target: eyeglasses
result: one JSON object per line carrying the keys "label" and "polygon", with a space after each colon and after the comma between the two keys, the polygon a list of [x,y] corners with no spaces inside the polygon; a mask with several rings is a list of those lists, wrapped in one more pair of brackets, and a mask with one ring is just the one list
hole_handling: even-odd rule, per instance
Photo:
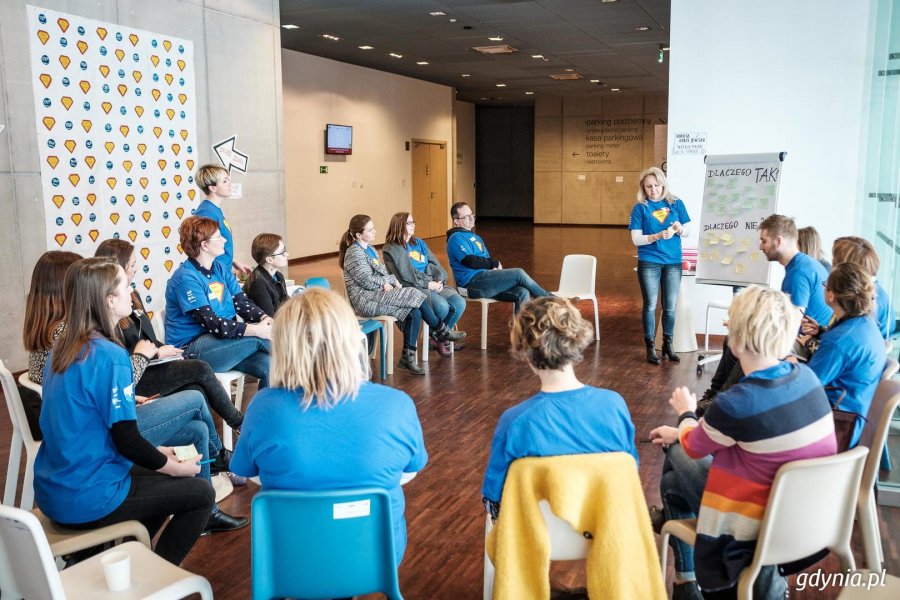
{"label": "eyeglasses", "polygon": [[220,234],[217,235],[207,238],[207,242],[216,241],[222,240],[226,239]]}
{"label": "eyeglasses", "polygon": [[272,257],[285,255],[287,252],[287,250],[285,249],[280,252],[275,253],[268,256],[272,256]]}
{"label": "eyeglasses", "polygon": [[465,221],[474,221],[475,219],[475,214],[473,213],[471,214],[457,217],[456,220]]}

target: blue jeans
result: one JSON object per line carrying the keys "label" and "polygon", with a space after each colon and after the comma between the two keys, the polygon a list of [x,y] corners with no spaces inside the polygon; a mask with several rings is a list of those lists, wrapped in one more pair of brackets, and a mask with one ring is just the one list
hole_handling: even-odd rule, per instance
{"label": "blue jeans", "polygon": [[431,290],[424,290],[428,296],[428,301],[437,317],[447,325],[447,327],[452,329],[459,320],[465,309],[465,301],[452,287],[444,287],[442,291],[438,292]]}
{"label": "blue jeans", "polygon": [[471,278],[465,287],[470,297],[475,298],[487,298],[514,303],[514,311],[518,312],[524,304],[533,297],[539,297],[552,295],[533,280],[524,270],[517,268],[510,269],[486,270],[479,272]]}
{"label": "blue jeans", "polygon": [[[203,455],[203,460],[215,457],[221,449],[222,445],[216,431],[204,397],[199,391],[184,391],[160,398],[147,404],[139,405],[137,409],[137,424],[142,437],[155,446],[177,446],[191,444]],[[200,477],[209,481],[210,477],[209,463],[201,465]]]}
{"label": "blue jeans", "polygon": [[672,264],[662,264],[643,261],[639,261],[637,272],[643,300],[642,317],[644,336],[646,340],[655,340],[655,312],[661,287],[662,295],[662,326],[664,335],[671,337],[674,332],[676,300],[679,290],[682,271],[682,263]]}
{"label": "blue jeans", "polygon": [[405,320],[396,322],[403,335],[403,348],[414,350],[417,348],[417,341],[423,320],[428,324],[432,331],[436,331],[443,322],[436,315],[427,301],[422,303],[419,307],[411,309]]}
{"label": "blue jeans", "polygon": [[189,343],[184,348],[186,353],[195,354],[197,358],[208,363],[216,373],[234,370],[250,375],[259,379],[259,390],[268,387],[270,342],[264,339],[252,336],[233,339],[222,339],[208,333],[200,336]]}

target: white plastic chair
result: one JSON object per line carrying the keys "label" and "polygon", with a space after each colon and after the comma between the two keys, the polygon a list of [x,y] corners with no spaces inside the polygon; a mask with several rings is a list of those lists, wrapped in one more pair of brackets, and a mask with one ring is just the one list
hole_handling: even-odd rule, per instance
{"label": "white plastic chair", "polygon": [[487,349],[488,316],[489,305],[498,302],[497,300],[486,298],[470,298],[467,291],[464,287],[458,287],[457,290],[460,295],[468,302],[480,303],[481,307],[481,328],[480,347],[483,351]]}
{"label": "white plastic chair", "polygon": [[386,371],[388,375],[392,375],[394,371],[394,324],[398,321],[395,317],[387,315],[381,315],[373,317],[363,317],[357,316],[357,320],[374,320],[382,323],[385,339],[386,349]]}
{"label": "white plastic chair", "polygon": [[[863,544],[866,566],[869,571],[879,572],[884,559],[879,526],[879,520],[875,496],[875,487],[880,465],[882,451],[888,436],[892,417],[900,402],[900,382],[890,380],[888,376],[878,385],[868,414],[868,418],[860,438],[859,445],[870,449],[862,475],[856,511]],[[896,372],[897,361],[889,358],[889,367]]]}
{"label": "white plastic chair", "polygon": [[[565,561],[586,559],[590,548],[590,542],[580,533],[574,530],[569,523],[553,514],[549,503],[545,500],[540,500],[538,506],[548,530],[550,545],[550,560]],[[486,551],[485,550],[484,561],[484,575],[483,596],[484,600],[491,600],[493,592],[493,586],[495,569]],[[486,515],[485,541],[494,526],[490,515]]]}
{"label": "white plastic chair", "polygon": [[596,296],[596,270],[597,260],[595,256],[578,254],[576,255],[566,255],[563,261],[558,290],[552,293],[557,296],[567,298],[577,297],[583,300],[588,299],[592,302],[594,311],[595,340],[600,341],[598,304]]}
{"label": "white plastic chair", "polygon": [[719,361],[722,357],[722,353],[709,354],[710,310],[728,310],[730,306],[730,301],[726,303],[716,302],[708,302],[706,313],[706,318],[704,336],[704,353],[698,356],[697,371],[697,376],[701,375],[705,365]]}
{"label": "white plastic chair", "polygon": [[[218,372],[214,373],[215,377],[229,395],[229,397],[233,397],[234,405],[239,412],[242,408],[242,403],[245,380],[245,374],[239,371],[232,370],[224,372]],[[154,314],[151,322],[158,339],[165,344],[165,322],[166,310],[163,308]],[[233,430],[223,419],[222,424],[222,442],[224,447],[230,450],[234,450],[233,439]]]}
{"label": "white plastic chair", "polygon": [[[851,450],[832,456],[789,462],[781,466],[776,474],[761,525],[752,563],[742,571],[738,583],[738,599],[752,600],[752,588],[762,566],[782,564],[808,557],[826,548],[838,556],[843,571],[856,569],[850,543],[860,482],[868,449],[859,446]],[[669,536],[674,535],[692,546],[696,541],[696,519],[666,521],[661,531],[659,546],[662,572],[665,576]]]}
{"label": "white plastic chair", "polygon": [[[25,470],[21,498],[19,506],[26,510],[31,510],[33,503],[33,473],[35,457],[40,446],[40,442],[34,439],[30,430],[20,395],[11,372],[0,362],[0,379],[12,426],[12,433],[3,503],[12,507],[15,503],[22,447],[25,447]],[[35,389],[40,394],[40,387],[28,380],[28,388]],[[21,376],[28,379],[27,372]]]}
{"label": "white plastic chair", "polygon": [[[84,561],[61,572],[57,571],[51,550],[37,517],[27,511],[3,505],[0,509],[0,552],[3,558],[0,567],[4,598],[38,598],[51,600],[80,599],[106,599],[141,598],[158,600],[179,599],[197,593],[204,600],[213,600],[212,587],[206,579],[175,566],[155,554],[140,542],[128,542]],[[125,551],[131,556],[131,587],[125,592],[111,593],[106,587],[101,564],[102,557],[113,551]]]}

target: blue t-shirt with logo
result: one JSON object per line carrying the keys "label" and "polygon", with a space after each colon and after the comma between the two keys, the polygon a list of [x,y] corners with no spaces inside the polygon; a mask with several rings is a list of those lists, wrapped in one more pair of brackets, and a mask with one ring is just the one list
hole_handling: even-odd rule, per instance
{"label": "blue t-shirt with logo", "polygon": [[209,305],[218,317],[229,319],[235,319],[234,296],[243,291],[231,270],[230,264],[226,266],[219,262],[214,262],[209,272],[190,259],[183,262],[168,281],[165,294],[166,302],[166,343],[180,348],[207,332],[188,312]]}
{"label": "blue t-shirt with logo", "polygon": [[301,391],[270,387],[258,392],[246,412],[242,432],[230,463],[230,469],[237,474],[249,477],[259,475],[263,490],[329,490],[362,487],[385,488],[390,494],[398,564],[406,545],[405,501],[400,482],[403,472],[417,472],[426,466],[427,457],[422,430],[413,401],[405,392],[365,381],[355,399],[345,399],[327,410],[313,404],[305,410],[300,404]]}
{"label": "blue t-shirt with logo", "polygon": [[785,267],[785,276],[782,282],[781,290],[790,296],[792,304],[803,309],[805,314],[809,316],[822,326],[826,326],[830,323],[833,313],[832,309],[825,303],[824,284],[828,277],[828,273],[824,266],[818,261],[799,251]]}
{"label": "blue t-shirt with logo", "polygon": [[457,231],[450,236],[447,241],[447,248],[448,258],[457,286],[465,287],[474,275],[486,269],[474,269],[466,266],[461,262],[468,254],[486,258],[491,258],[483,239],[472,231]]}
{"label": "blue t-shirt with logo", "polygon": [[106,339],[96,338],[88,341],[74,363],[63,374],[52,371],[52,352],[44,369],[40,426],[44,436],[35,461],[34,472],[34,486],[36,503],[46,515],[57,522],[72,524],[94,521],[111,513],[121,505],[129,492],[131,462],[117,451],[111,433],[111,426],[120,421],[137,420],[130,356],[124,348]]}
{"label": "blue t-shirt with logo", "polygon": [[231,270],[233,261],[234,250],[233,235],[231,228],[224,215],[223,210],[208,199],[204,199],[194,212],[194,216],[210,218],[214,220],[218,223],[220,232],[225,239],[225,252],[214,260],[222,264],[227,270]]}
{"label": "blue t-shirt with logo", "polygon": [[422,239],[417,237],[412,239],[407,243],[406,248],[411,264],[416,270],[424,273],[428,265],[428,259],[429,249]]}
{"label": "blue t-shirt with logo", "polygon": [[[684,225],[690,222],[690,218],[682,201],[677,199],[671,204],[664,199],[656,201],[648,199],[646,203],[636,203],[631,212],[629,230],[640,230],[643,235],[652,235],[657,234],[669,228],[673,223],[677,221]],[[668,239],[660,239],[652,243],[644,245],[638,247],[638,260],[660,264],[673,264],[682,262],[681,236],[674,235]]]}
{"label": "blue t-shirt with logo", "polygon": [[[382,262],[376,250],[371,245],[367,245],[363,250],[367,258],[372,265],[376,267],[382,267]],[[357,242],[356,242],[361,248],[363,246]]]}
{"label": "blue t-shirt with logo", "polygon": [[875,304],[876,314],[876,321],[883,338],[888,339],[893,331],[895,320],[893,313],[892,303],[889,295],[879,283],[875,281],[876,291],[876,300]]}

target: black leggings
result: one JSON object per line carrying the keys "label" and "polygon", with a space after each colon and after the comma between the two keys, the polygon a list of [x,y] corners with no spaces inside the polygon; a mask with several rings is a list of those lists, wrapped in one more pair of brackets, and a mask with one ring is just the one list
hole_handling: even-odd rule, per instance
{"label": "black leggings", "polygon": [[424,302],[421,306],[412,309],[406,319],[402,322],[398,322],[398,326],[401,330],[404,338],[403,343],[404,349],[416,350],[417,346],[417,340],[423,319],[433,330],[438,330],[443,323],[435,314],[428,302]]}
{"label": "black leggings", "polygon": [[170,514],[171,519],[160,536],[154,551],[161,557],[176,565],[181,563],[205,528],[215,501],[215,491],[207,481],[193,477],[172,477],[135,465],[131,469],[131,484],[127,496],[120,506],[104,517],[91,522],[76,524],[60,524],[69,528],[81,530],[93,529],[134,519],[140,521],[147,529],[152,540]]}
{"label": "black leggings", "polygon": [[193,389],[202,392],[211,410],[218,414],[231,428],[239,428],[243,420],[243,414],[236,409],[229,394],[216,378],[209,364],[201,360],[176,360],[166,363],[147,367],[136,385],[136,394],[144,396],[150,396],[157,393],[163,396],[188,389]]}

